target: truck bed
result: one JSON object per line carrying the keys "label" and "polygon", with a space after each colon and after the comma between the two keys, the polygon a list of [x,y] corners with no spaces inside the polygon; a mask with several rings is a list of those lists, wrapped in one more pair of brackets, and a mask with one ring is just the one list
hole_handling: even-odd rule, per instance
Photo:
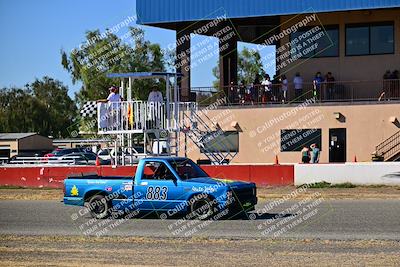
{"label": "truck bed", "polygon": [[68,178],[65,179],[96,179],[113,180],[131,180],[135,177],[123,176],[99,176],[98,174],[94,173],[79,173],[77,174],[72,174],[66,177]]}

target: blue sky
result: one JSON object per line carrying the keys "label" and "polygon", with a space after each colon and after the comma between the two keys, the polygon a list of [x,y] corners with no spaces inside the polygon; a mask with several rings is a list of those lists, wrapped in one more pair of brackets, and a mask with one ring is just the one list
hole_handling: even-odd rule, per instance
{"label": "blue sky", "polygon": [[[116,1],[106,0],[37,0],[33,1],[23,0],[0,0],[0,35],[2,40],[0,44],[0,87],[22,86],[46,75],[59,80],[69,87],[69,93],[72,97],[75,91],[79,90],[80,84],[73,85],[69,74],[62,68],[60,53],[61,49],[69,51],[79,46],[85,39],[85,31],[99,29],[103,31],[123,21],[129,16],[134,16],[136,12],[135,0],[120,0]],[[218,63],[216,54],[200,66],[192,70],[192,86],[211,86],[214,78],[210,70]],[[141,26],[145,31],[145,37],[152,42],[158,43],[165,48],[170,44],[175,42],[175,32],[148,26]],[[272,48],[262,50],[261,55],[272,52]],[[193,39],[192,45],[197,41],[201,41],[203,37],[197,37]],[[126,29],[122,29],[117,35],[122,35]],[[243,44],[239,44],[239,49],[243,48]],[[273,74],[273,69],[266,71]]]}

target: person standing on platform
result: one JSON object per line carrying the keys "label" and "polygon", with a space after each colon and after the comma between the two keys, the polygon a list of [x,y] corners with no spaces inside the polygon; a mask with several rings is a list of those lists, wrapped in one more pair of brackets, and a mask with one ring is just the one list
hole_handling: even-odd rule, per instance
{"label": "person standing on platform", "polygon": [[163,113],[162,110],[163,102],[163,98],[162,94],[158,89],[156,86],[154,86],[148,97],[148,116],[149,121],[148,126],[151,128],[160,129],[161,117]]}
{"label": "person standing on platform", "polygon": [[303,88],[303,78],[301,77],[299,72],[297,72],[293,80],[294,87],[295,93],[295,101],[300,101],[302,100]]}
{"label": "person standing on platform", "polygon": [[286,103],[287,101],[288,82],[288,81],[285,75],[283,75],[280,77],[281,91],[282,99],[282,103]]}

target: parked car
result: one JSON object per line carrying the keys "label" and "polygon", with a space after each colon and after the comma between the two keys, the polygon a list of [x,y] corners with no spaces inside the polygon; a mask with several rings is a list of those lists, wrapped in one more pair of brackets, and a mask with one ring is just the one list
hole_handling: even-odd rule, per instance
{"label": "parked car", "polygon": [[[126,148],[125,151],[124,156],[125,164],[137,164],[141,158],[145,157],[144,150],[143,146],[135,146],[131,148],[133,149]],[[102,160],[106,162],[110,162],[115,159],[115,148],[104,148],[98,151],[98,157]],[[121,150],[117,153],[119,160],[119,162],[122,162],[122,152]]]}
{"label": "parked car", "polygon": [[49,163],[54,164],[58,164],[79,165],[95,165],[96,163],[97,156],[95,153],[91,152],[78,152],[74,153],[68,154],[58,157],[53,157],[49,159]]}
{"label": "parked car", "polygon": [[51,152],[44,155],[45,159],[46,158],[54,157],[56,152],[63,150],[61,148],[57,148]]}

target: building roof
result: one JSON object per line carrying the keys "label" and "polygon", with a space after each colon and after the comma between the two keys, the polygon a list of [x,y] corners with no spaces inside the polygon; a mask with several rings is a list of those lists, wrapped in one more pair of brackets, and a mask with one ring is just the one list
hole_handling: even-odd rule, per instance
{"label": "building roof", "polygon": [[37,135],[39,134],[35,133],[0,133],[0,140],[16,140],[25,138],[30,136]]}
{"label": "building roof", "polygon": [[110,78],[130,78],[130,77],[138,79],[145,78],[163,78],[168,76],[175,76],[175,75],[179,77],[183,75],[181,73],[161,72],[132,72],[130,73],[111,73],[107,74],[107,77]]}
{"label": "building roof", "polygon": [[103,139],[82,139],[74,138],[72,139],[55,139],[54,138],[53,143],[96,143],[109,142],[109,140]]}
{"label": "building roof", "polygon": [[146,25],[176,22],[207,20],[214,19],[225,15],[229,18],[239,18],[269,16],[290,15],[304,13],[314,13],[357,10],[362,10],[392,8],[400,8],[400,0],[332,0],[328,1],[318,0],[136,0],[137,23]]}

